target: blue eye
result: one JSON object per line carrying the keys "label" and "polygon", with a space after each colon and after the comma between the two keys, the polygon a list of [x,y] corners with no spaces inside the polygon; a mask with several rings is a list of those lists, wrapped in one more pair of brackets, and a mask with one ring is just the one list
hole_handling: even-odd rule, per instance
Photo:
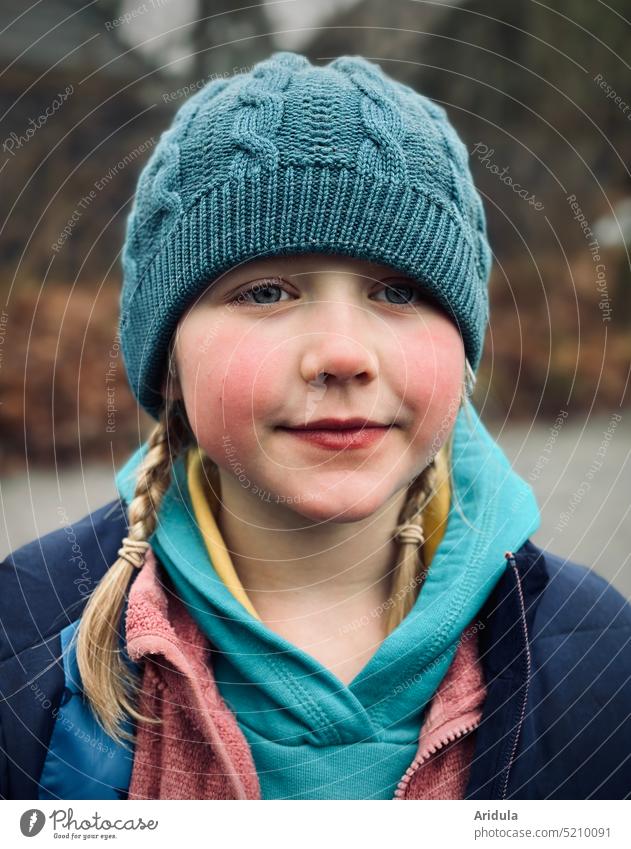
{"label": "blue eye", "polygon": [[[253,303],[260,306],[271,305],[280,302],[278,298],[274,297],[274,290],[278,293],[287,292],[279,284],[273,281],[262,281],[255,284],[251,287],[239,293],[231,302],[244,303]],[[262,300],[256,300],[259,296]],[[254,299],[250,301],[250,296]]]}
{"label": "blue eye", "polygon": [[[258,281],[248,288],[240,292],[229,302],[233,304],[264,306],[271,306],[281,303],[282,293],[287,294],[291,300],[291,293],[286,290],[276,278]],[[386,292],[388,305],[403,308],[412,308],[423,301],[423,294],[417,285],[411,281],[406,284],[405,279],[395,278],[392,284],[382,280],[382,287],[379,291],[379,294]],[[415,298],[419,299],[414,303]]]}
{"label": "blue eye", "polygon": [[388,297],[394,299],[388,301],[390,305],[407,307],[416,305],[413,302],[415,297],[420,298],[421,294],[417,286],[413,284],[407,284],[403,283],[398,285],[394,285],[384,282],[384,288],[379,292],[385,292]]}

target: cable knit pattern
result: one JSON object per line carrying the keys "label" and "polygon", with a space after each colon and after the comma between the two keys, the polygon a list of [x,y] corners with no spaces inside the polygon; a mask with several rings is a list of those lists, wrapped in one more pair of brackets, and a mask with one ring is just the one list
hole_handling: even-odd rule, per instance
{"label": "cable knit pattern", "polygon": [[279,150],[274,138],[282,120],[284,101],[282,93],[290,81],[292,72],[305,66],[309,62],[291,54],[284,54],[279,61],[269,60],[259,63],[253,70],[250,78],[238,92],[239,104],[243,107],[237,111],[232,136],[235,146],[239,149],[231,164],[231,176],[239,177],[244,175],[248,166],[263,167],[270,170],[278,166]]}
{"label": "cable knit pattern", "polygon": [[373,65],[360,57],[343,57],[330,63],[332,67],[345,71],[364,96],[359,104],[365,130],[368,137],[361,142],[358,154],[358,170],[379,177],[400,180],[407,180],[407,168],[401,144],[403,136],[403,121],[396,104],[391,98],[384,77],[376,71]]}
{"label": "cable knit pattern", "polygon": [[[122,253],[124,284],[121,296],[121,314],[125,313],[151,257],[144,249],[148,240],[158,243],[165,240],[182,215],[184,210],[179,188],[180,168],[180,137],[182,129],[196,110],[197,104],[192,97],[176,114],[172,126],[163,132],[157,145],[139,177],[132,210],[126,223],[126,238]],[[225,84],[226,80],[220,80],[209,90],[216,94]]]}
{"label": "cable knit pattern", "polygon": [[488,317],[487,286],[491,263],[483,209],[468,168],[467,153],[448,120],[444,108],[388,77],[378,65],[360,56],[342,56],[323,66],[312,65],[303,55],[280,50],[245,73],[209,82],[181,107],[142,171],[127,226],[123,257],[120,331],[123,355],[131,388],[142,406],[157,419],[163,402],[160,392],[169,342],[184,310],[220,273],[258,256],[311,252],[347,255],[387,264],[420,282],[458,325],[471,367],[479,365]]}

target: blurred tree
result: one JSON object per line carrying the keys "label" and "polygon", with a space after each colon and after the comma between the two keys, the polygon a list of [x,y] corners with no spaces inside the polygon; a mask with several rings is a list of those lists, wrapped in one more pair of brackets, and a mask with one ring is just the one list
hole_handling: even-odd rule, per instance
{"label": "blurred tree", "polygon": [[192,75],[193,79],[201,79],[210,75],[231,72],[238,73],[240,68],[246,68],[268,55],[274,47],[269,33],[269,23],[263,3],[245,7],[241,4],[230,0],[198,0],[197,19],[192,27],[190,46],[194,61]]}
{"label": "blurred tree", "polygon": [[[579,406],[592,404],[594,392],[603,406],[617,405],[624,396],[631,351],[627,304],[631,302],[631,276],[627,251],[601,251],[597,262],[567,200],[572,194],[589,224],[610,213],[617,202],[631,196],[631,96],[629,52],[631,0],[614,0],[610,3],[555,0],[555,4],[523,0],[501,4],[491,0],[451,3],[366,0],[358,6],[331,17],[305,49],[312,60],[321,62],[341,53],[360,54],[377,61],[387,73],[443,104],[468,148],[475,180],[484,198],[490,236],[496,259],[491,287],[492,322],[480,379],[482,393],[491,379],[502,405],[511,404],[517,380],[521,381],[516,402],[526,414],[541,403],[541,411],[555,414],[564,393]],[[502,173],[544,206],[538,211],[499,177]],[[607,292],[597,289],[596,262],[606,267]],[[606,294],[612,304],[610,321],[603,309]]]}
{"label": "blurred tree", "polygon": [[[302,51],[319,65],[340,54],[361,54],[381,64],[385,71],[443,104],[471,152],[481,142],[490,156],[472,154],[469,161],[484,200],[496,260],[491,286],[492,322],[478,384],[481,399],[491,383],[496,413],[555,414],[569,396],[577,408],[616,407],[625,390],[630,358],[631,277],[626,243],[602,247],[607,291],[597,289],[594,260],[567,200],[573,194],[589,224],[612,214],[612,208],[631,196],[631,93],[628,43],[631,32],[631,0],[591,2],[516,0],[508,5],[486,0],[453,3],[368,0],[351,5],[325,3],[301,17],[293,3],[285,28],[281,15],[286,4],[275,4],[273,25],[266,4],[245,6],[223,0],[105,0],[79,7],[73,0],[49,0],[26,9],[20,0],[5,0],[0,6],[0,111],[2,126],[0,256],[4,311],[0,428],[7,461],[25,451],[45,463],[52,431],[61,454],[70,460],[80,446],[94,455],[109,449],[105,435],[106,369],[116,330],[121,245],[139,171],[178,107],[211,76],[242,72],[279,47],[270,31],[299,28]],[[113,446],[122,452],[135,433],[135,407],[119,367],[116,378],[120,412]],[[545,206],[538,213],[497,176],[503,168]],[[68,85],[73,93],[49,118],[39,119]],[[611,320],[604,320],[604,295],[611,301]],[[52,247],[73,221],[59,251]],[[33,121],[40,125],[34,134],[26,134]]]}

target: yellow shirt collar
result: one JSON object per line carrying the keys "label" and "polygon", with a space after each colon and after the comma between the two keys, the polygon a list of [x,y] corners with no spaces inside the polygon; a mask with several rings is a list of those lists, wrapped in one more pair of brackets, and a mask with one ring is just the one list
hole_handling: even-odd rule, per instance
{"label": "yellow shirt collar", "polygon": [[220,481],[213,482],[215,491],[209,486],[203,469],[201,449],[197,446],[188,450],[187,457],[187,478],[189,491],[196,521],[204,540],[209,557],[218,575],[237,600],[256,618],[260,619],[248,597],[239,579],[215,519],[219,504]]}
{"label": "yellow shirt collar", "polygon": [[[197,446],[188,450],[186,458],[188,487],[196,521],[204,540],[209,557],[218,575],[233,595],[255,618],[260,619],[248,597],[237,574],[215,519],[219,507],[220,481],[213,482],[213,487],[209,486],[204,473],[202,450]],[[445,532],[451,497],[446,450],[445,445],[438,453],[436,458],[438,487],[434,496],[425,508],[423,515],[425,539],[424,550],[424,560],[428,567]]]}

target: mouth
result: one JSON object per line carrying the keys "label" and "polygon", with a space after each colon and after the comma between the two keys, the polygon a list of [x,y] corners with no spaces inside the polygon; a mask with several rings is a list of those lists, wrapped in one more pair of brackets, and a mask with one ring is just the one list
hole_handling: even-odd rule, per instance
{"label": "mouth", "polygon": [[279,426],[279,430],[293,437],[325,449],[338,451],[342,450],[366,448],[372,446],[386,435],[396,425],[379,423],[363,419],[355,418],[346,420],[336,419],[321,419],[313,422],[306,426]]}

